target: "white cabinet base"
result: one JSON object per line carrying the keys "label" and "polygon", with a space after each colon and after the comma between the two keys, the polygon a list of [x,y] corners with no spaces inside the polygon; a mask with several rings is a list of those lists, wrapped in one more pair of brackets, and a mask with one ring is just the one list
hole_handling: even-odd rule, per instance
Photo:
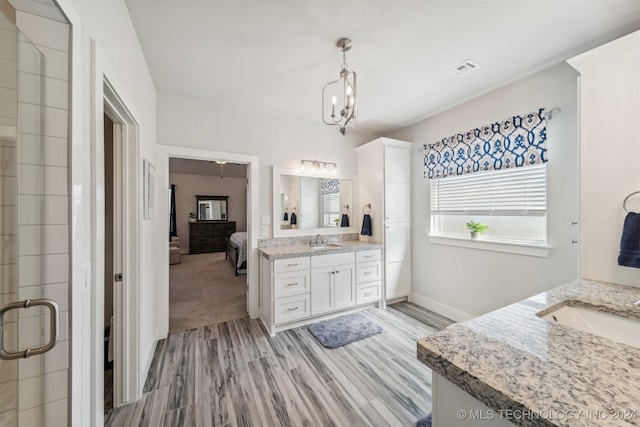
{"label": "white cabinet base", "polygon": [[500,412],[492,409],[473,397],[457,386],[439,374],[432,372],[432,391],[433,403],[432,426],[437,427],[512,427],[516,424],[502,418]]}

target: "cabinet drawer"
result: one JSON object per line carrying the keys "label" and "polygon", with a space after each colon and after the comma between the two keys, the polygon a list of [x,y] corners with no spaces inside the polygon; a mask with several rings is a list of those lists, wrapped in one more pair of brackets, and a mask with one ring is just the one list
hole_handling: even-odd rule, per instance
{"label": "cabinet drawer", "polygon": [[356,262],[363,262],[376,261],[381,259],[381,250],[379,249],[372,249],[374,250],[369,250],[357,251],[356,254]]}
{"label": "cabinet drawer", "polygon": [[278,259],[274,261],[274,272],[277,273],[293,271],[298,271],[302,270],[309,269],[310,265],[310,257],[302,257],[282,259]]}
{"label": "cabinet drawer", "polygon": [[275,287],[275,297],[278,298],[285,297],[307,293],[309,293],[309,289],[310,273],[308,269],[303,271],[276,274],[274,279]]}
{"label": "cabinet drawer", "polygon": [[305,295],[294,296],[275,300],[275,310],[274,323],[279,324],[310,317],[310,298],[309,294],[303,294]]}
{"label": "cabinet drawer", "polygon": [[367,303],[376,302],[380,300],[381,280],[376,282],[372,282],[362,285],[358,285],[356,289],[356,304],[358,305]]}
{"label": "cabinet drawer", "polygon": [[354,252],[347,252],[345,253],[338,253],[323,255],[317,255],[311,257],[311,268],[329,267],[338,265],[353,264],[355,261],[355,257]]}
{"label": "cabinet drawer", "polygon": [[373,261],[375,262],[357,263],[356,266],[356,282],[361,283],[374,281],[381,280],[382,275],[381,272],[381,261]]}

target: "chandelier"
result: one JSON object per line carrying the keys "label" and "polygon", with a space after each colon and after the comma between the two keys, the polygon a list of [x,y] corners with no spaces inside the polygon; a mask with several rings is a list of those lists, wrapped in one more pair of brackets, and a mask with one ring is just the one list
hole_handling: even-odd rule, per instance
{"label": "chandelier", "polygon": [[[346,38],[342,38],[337,41],[336,45],[343,52],[343,61],[338,79],[325,84],[322,91],[322,108],[323,122],[328,125],[339,126],[341,135],[346,135],[347,128],[357,127],[357,98],[356,73],[353,71],[349,71],[346,61],[346,52],[351,49],[352,43],[350,39]],[[340,100],[341,106],[337,105]]]}

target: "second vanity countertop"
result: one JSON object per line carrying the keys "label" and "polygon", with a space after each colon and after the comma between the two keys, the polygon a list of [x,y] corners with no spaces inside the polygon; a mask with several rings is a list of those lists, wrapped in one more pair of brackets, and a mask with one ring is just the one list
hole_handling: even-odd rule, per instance
{"label": "second vanity countertop", "polygon": [[529,411],[540,414],[539,418],[523,417],[510,419],[515,423],[521,425],[592,426],[629,425],[640,425],[640,349],[547,321],[536,314],[546,314],[564,305],[583,306],[624,317],[640,319],[640,310],[634,308],[634,302],[640,299],[640,289],[619,285],[580,279],[465,322],[453,325],[438,333],[418,341],[417,348],[418,359],[438,373],[492,409],[499,411]]}
{"label": "second vanity countertop", "polygon": [[295,245],[275,246],[258,248],[258,252],[267,259],[271,261],[278,259],[282,259],[316,255],[322,255],[334,253],[349,252],[376,249],[380,249],[384,246],[380,244],[346,240],[335,243],[339,246],[329,246],[330,244],[317,246],[303,245]]}

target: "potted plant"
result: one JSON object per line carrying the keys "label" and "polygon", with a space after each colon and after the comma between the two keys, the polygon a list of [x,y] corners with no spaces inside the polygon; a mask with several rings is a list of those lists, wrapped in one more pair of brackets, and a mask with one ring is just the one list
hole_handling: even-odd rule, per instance
{"label": "potted plant", "polygon": [[336,218],[333,220],[336,226],[336,227],[340,227],[339,226],[340,219],[338,218]]}
{"label": "potted plant", "polygon": [[197,216],[195,212],[190,212],[189,215],[189,222],[197,222]]}
{"label": "potted plant", "polygon": [[471,235],[471,239],[477,239],[479,235],[480,234],[485,231],[489,230],[489,229],[488,225],[480,223],[477,223],[473,221],[470,221],[466,223],[466,228],[470,230]]}

